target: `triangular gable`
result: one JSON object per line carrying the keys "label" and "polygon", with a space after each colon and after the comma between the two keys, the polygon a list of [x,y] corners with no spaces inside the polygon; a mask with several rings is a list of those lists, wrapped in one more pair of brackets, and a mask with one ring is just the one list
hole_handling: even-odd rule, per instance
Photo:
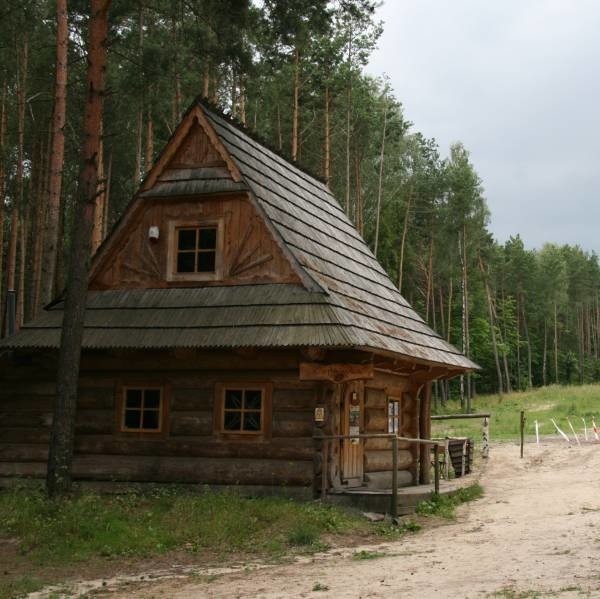
{"label": "triangular gable", "polygon": [[[200,107],[196,105],[188,111],[151,170],[119,223],[95,257],[90,276],[90,289],[142,288],[187,285],[255,283],[275,282],[304,284],[309,289],[316,288],[284,243],[243,180],[240,170],[223,145]],[[169,280],[169,251],[171,223],[187,219],[200,221],[208,217],[222,222],[228,238],[223,240],[223,258],[226,264],[215,280],[195,283]],[[160,243],[153,245],[148,242],[148,231],[153,225],[160,227]],[[148,203],[147,197],[158,201]],[[159,203],[161,199],[169,200],[164,204]]]}

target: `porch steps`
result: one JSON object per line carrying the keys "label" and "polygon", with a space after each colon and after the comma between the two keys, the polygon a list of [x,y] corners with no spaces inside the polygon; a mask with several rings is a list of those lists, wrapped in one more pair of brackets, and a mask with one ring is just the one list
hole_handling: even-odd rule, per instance
{"label": "porch steps", "polygon": [[[364,486],[352,488],[335,490],[330,490],[327,495],[327,501],[339,505],[356,508],[362,510],[383,513],[389,513],[392,493],[391,489],[374,489]],[[398,515],[408,515],[414,513],[418,504],[423,501],[429,500],[434,494],[434,484],[402,487],[398,489]],[[461,489],[476,483],[479,477],[468,475],[457,479],[440,481],[440,495],[451,495]]]}

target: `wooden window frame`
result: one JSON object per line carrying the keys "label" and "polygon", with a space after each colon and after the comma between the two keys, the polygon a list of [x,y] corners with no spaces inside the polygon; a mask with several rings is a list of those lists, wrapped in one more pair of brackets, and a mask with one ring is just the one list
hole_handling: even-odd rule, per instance
{"label": "wooden window frame", "polygon": [[[170,386],[162,382],[145,381],[141,382],[129,381],[119,384],[116,391],[116,430],[118,434],[125,436],[134,436],[140,438],[158,439],[163,438],[168,434],[169,422]],[[131,429],[126,427],[124,418],[126,406],[126,396],[127,390],[160,390],[161,393],[159,415],[159,429]]]}
{"label": "wooden window frame", "polygon": [[[232,382],[220,383],[216,384],[215,391],[214,430],[215,434],[223,438],[239,440],[263,440],[271,437],[272,423],[272,384],[267,382],[230,381]],[[225,401],[225,394],[227,390],[239,390],[243,391],[252,390],[262,390],[261,420],[261,431],[232,431],[224,428]]]}
{"label": "wooden window frame", "polygon": [[[167,253],[167,261],[166,280],[169,282],[189,282],[215,281],[223,279],[224,226],[223,218],[209,218],[205,219],[169,221],[168,226]],[[193,229],[206,228],[208,227],[216,227],[215,269],[214,272],[188,273],[177,273],[178,241],[177,230],[184,228]]]}
{"label": "wooden window frame", "polygon": [[387,424],[386,428],[388,434],[394,434],[394,431],[390,431],[390,404],[394,403],[398,403],[398,412],[397,416],[392,417],[397,423],[397,429],[395,434],[398,436],[402,436],[402,403],[401,398],[393,396],[388,396],[386,402],[386,414]]}

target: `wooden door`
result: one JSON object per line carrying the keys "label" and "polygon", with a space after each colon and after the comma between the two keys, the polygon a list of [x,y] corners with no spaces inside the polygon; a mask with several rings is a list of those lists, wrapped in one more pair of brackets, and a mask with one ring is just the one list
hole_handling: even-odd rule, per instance
{"label": "wooden door", "polygon": [[[352,382],[345,385],[344,396],[340,406],[341,411],[342,435],[358,435],[364,431],[364,385],[358,382]],[[363,484],[363,456],[364,440],[357,437],[342,441],[341,464],[342,481],[344,485],[355,487]]]}

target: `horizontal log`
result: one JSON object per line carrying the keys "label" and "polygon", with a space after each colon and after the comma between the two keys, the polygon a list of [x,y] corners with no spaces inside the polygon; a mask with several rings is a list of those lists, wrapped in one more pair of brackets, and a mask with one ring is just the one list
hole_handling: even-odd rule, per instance
{"label": "horizontal log", "polygon": [[[140,482],[157,482],[215,484],[306,485],[311,483],[313,476],[313,465],[311,461],[265,460],[228,458],[218,459],[209,458],[130,456],[76,456],[73,465],[74,479]],[[29,462],[0,462],[0,476],[44,477],[46,473],[45,463]]]}
{"label": "horizontal log", "polygon": [[215,390],[214,386],[199,385],[193,388],[187,388],[173,387],[170,402],[170,411],[213,410]]}
{"label": "horizontal log", "polygon": [[76,415],[76,434],[113,434],[116,429],[116,415],[114,410],[79,410]]}
{"label": "horizontal log", "polygon": [[[371,472],[387,470],[392,470],[392,451],[376,451],[364,451],[364,466],[366,472]],[[409,450],[398,450],[398,469],[400,470],[408,468],[413,463],[414,459],[412,452]]]}
{"label": "horizontal log", "polygon": [[52,413],[48,410],[29,410],[25,411],[4,411],[0,412],[0,428],[33,427],[49,428],[51,426],[52,418]]}
{"label": "horizontal log", "polygon": [[211,435],[213,432],[214,424],[213,411],[179,411],[171,413],[169,431],[172,436],[183,435]]}
{"label": "horizontal log", "polygon": [[54,395],[39,395],[24,393],[19,394],[11,394],[0,398],[0,412],[8,413],[34,411],[43,412],[49,412],[53,410]]}
{"label": "horizontal log", "polygon": [[312,410],[316,402],[316,389],[311,387],[302,389],[280,388],[273,389],[272,396],[273,411],[308,411]]}
{"label": "horizontal log", "polygon": [[[392,471],[372,472],[365,474],[365,481],[369,488],[378,489],[391,489],[392,485]],[[413,484],[413,476],[411,472],[407,470],[399,470],[397,474],[398,486],[403,487],[409,486]]]}
{"label": "horizontal log", "polygon": [[115,389],[114,385],[109,387],[83,387],[78,390],[77,408],[80,410],[83,409],[114,409],[115,403]]}
{"label": "horizontal log", "polygon": [[0,390],[0,403],[4,397],[8,396],[28,394],[37,395],[45,395],[54,396],[56,387],[55,382],[45,381],[33,381],[28,377],[18,381],[8,382],[3,380]]}
{"label": "horizontal log", "polygon": [[43,444],[49,442],[50,434],[50,428],[30,427],[6,428],[0,428],[0,440],[7,443],[22,443]]}
{"label": "horizontal log", "polygon": [[384,391],[379,389],[367,388],[365,391],[365,409],[381,409],[385,410],[387,405],[387,395]]}
{"label": "horizontal log", "polygon": [[[75,441],[75,452],[79,455],[123,455],[189,457],[276,459],[291,460],[312,460],[314,455],[314,445],[312,440],[303,438],[291,439],[273,439],[265,442],[208,440],[157,439],[153,440],[99,435],[78,437]],[[40,443],[12,443],[0,442],[0,461],[47,461],[48,445]]]}
{"label": "horizontal log", "polygon": [[365,411],[365,427],[367,432],[372,433],[388,433],[388,418],[386,410],[382,409],[369,409]]}
{"label": "horizontal log", "polygon": [[313,433],[313,416],[312,412],[277,412],[273,414],[272,425],[272,437],[312,437]]}
{"label": "horizontal log", "polygon": [[[369,450],[384,450],[391,451],[392,445],[391,439],[383,438],[366,438],[364,441],[364,449],[368,451]],[[412,444],[408,442],[400,441],[398,443],[398,449],[409,449]]]}
{"label": "horizontal log", "polygon": [[409,381],[407,375],[399,375],[388,372],[384,372],[375,370],[375,376],[373,380],[369,382],[369,387],[384,389],[388,395],[392,395],[398,397],[409,388]]}

